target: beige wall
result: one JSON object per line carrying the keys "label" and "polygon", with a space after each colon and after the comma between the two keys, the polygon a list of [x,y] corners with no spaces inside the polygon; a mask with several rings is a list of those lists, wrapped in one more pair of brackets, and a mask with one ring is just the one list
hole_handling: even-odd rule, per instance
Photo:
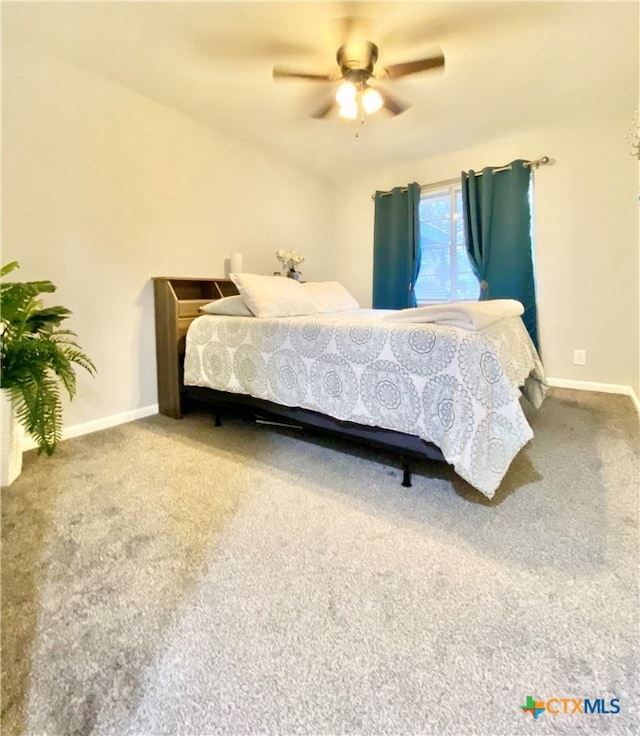
{"label": "beige wall", "polygon": [[21,279],[49,278],[59,287],[54,301],[74,310],[69,326],[79,334],[79,342],[100,370],[95,381],[80,372],[78,396],[64,414],[68,428],[146,409],[157,403],[152,289],[149,278],[156,275],[222,276],[230,253],[243,251],[245,270],[270,274],[278,265],[273,252],[279,248],[296,248],[305,254],[304,274],[317,280],[335,275],[325,249],[334,238],[325,183],[248,145],[223,136],[185,116],[85,71],[24,47],[3,44],[3,173],[2,261],[19,260]]}
{"label": "beige wall", "polygon": [[[625,140],[630,114],[627,109],[622,115],[602,111],[601,117],[581,117],[531,129],[510,138],[468,150],[400,166],[364,172],[343,183],[335,191],[337,250],[344,280],[364,306],[371,303],[372,274],[373,192],[377,189],[387,189],[412,181],[424,184],[458,177],[462,170],[506,163],[516,158],[537,158],[549,154],[553,164],[539,169],[535,176],[535,257],[541,348],[547,374],[554,379],[631,386],[639,396],[639,241],[638,162],[629,154]],[[587,366],[581,367],[572,364],[574,347],[587,350]]]}

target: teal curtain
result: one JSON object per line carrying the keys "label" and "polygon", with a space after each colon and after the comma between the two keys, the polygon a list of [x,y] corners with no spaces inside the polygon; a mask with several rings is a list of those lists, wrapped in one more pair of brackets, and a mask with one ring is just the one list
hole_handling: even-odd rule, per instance
{"label": "teal curtain", "polygon": [[414,182],[405,187],[396,187],[389,193],[379,191],[375,193],[373,299],[373,307],[379,309],[400,309],[416,306],[415,287],[420,267],[421,254],[419,230],[419,214],[420,186]]}
{"label": "teal curtain", "polygon": [[523,160],[515,160],[508,167],[484,168],[480,174],[473,171],[462,172],[462,193],[465,243],[472,268],[480,284],[480,300],[510,298],[519,300],[525,308],[523,320],[535,346],[539,348],[531,235],[531,216],[529,198],[531,171]]}

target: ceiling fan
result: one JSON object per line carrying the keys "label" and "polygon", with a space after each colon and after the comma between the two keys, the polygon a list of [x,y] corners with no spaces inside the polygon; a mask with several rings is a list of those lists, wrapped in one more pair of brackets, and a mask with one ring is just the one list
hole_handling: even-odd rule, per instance
{"label": "ceiling fan", "polygon": [[444,68],[445,62],[444,56],[440,53],[430,57],[376,68],[379,51],[375,43],[364,40],[346,42],[337,50],[336,59],[339,70],[332,74],[312,73],[292,70],[279,64],[273,67],[273,80],[292,79],[302,79],[312,81],[331,83],[342,81],[336,93],[329,98],[323,105],[311,113],[311,117],[319,119],[326,118],[336,107],[342,117],[355,119],[359,116],[364,120],[364,114],[371,114],[383,107],[394,116],[399,115],[410,106],[395,98],[378,85],[378,80],[394,80],[420,72]]}

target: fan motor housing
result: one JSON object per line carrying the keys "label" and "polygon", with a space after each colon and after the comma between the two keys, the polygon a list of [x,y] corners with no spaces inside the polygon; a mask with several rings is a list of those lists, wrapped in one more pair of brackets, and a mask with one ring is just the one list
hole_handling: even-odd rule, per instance
{"label": "fan motor housing", "polygon": [[351,76],[368,77],[372,75],[374,66],[378,57],[378,47],[371,42],[366,41],[358,44],[345,44],[338,49],[336,56],[343,77],[348,78]]}

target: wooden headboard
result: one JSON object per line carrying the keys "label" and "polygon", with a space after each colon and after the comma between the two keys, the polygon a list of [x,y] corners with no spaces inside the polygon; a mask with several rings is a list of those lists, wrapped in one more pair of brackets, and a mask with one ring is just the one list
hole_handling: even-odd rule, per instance
{"label": "wooden headboard", "polygon": [[239,293],[234,283],[228,279],[217,278],[154,277],[155,326],[159,412],[175,418],[182,417],[181,402],[181,394],[183,386],[182,369],[184,358],[186,333],[190,324],[199,314],[200,307],[214,300]]}

